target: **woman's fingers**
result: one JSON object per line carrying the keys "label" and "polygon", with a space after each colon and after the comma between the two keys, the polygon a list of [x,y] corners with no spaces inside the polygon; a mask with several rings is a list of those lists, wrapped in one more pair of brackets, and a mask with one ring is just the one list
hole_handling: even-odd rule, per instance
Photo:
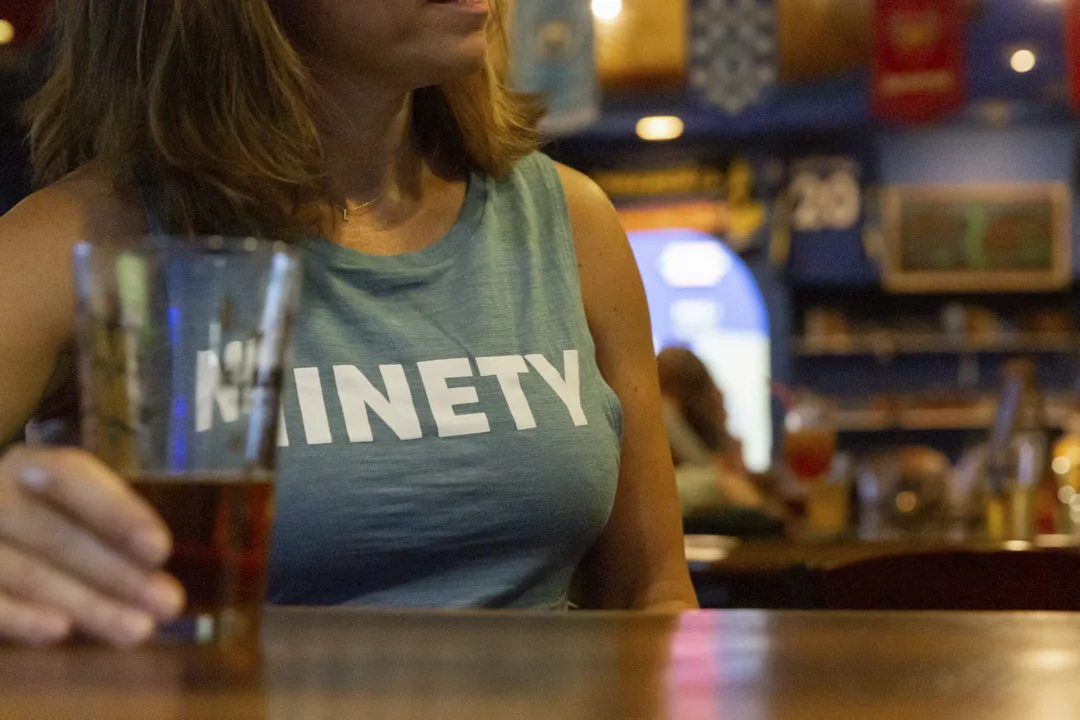
{"label": "woman's fingers", "polygon": [[93,588],[145,611],[161,621],[172,619],[182,610],[184,599],[183,590],[177,582],[163,573],[150,571],[130,560],[86,530],[39,501],[27,497],[16,500],[16,506],[10,511],[0,513],[0,539],[47,561],[56,568],[69,573]]}
{"label": "woman's fingers", "polygon": [[0,474],[10,474],[22,487],[54,504],[92,532],[146,565],[156,568],[163,564],[171,552],[171,538],[166,527],[150,506],[121,479],[92,456],[78,450],[39,450],[20,448],[10,452],[4,457]]}
{"label": "woman's fingers", "polygon": [[[150,638],[155,628],[154,619],[147,613],[124,605],[91,589],[78,580],[57,570],[42,560],[9,545],[0,545],[0,595],[14,599],[16,610],[30,609],[58,614],[69,619],[75,627],[94,637],[121,647],[129,647],[143,643]],[[4,616],[3,608],[0,608],[0,616]]]}
{"label": "woman's fingers", "polygon": [[0,642],[7,641],[37,646],[50,645],[64,640],[72,631],[72,622],[65,616],[57,612],[40,608],[14,598],[0,591]]}
{"label": "woman's fingers", "polygon": [[166,527],[150,506],[121,479],[96,459],[81,451],[16,448],[0,458],[0,639],[44,645],[61,640],[75,630],[124,648],[149,640],[158,622],[174,618],[183,607],[183,591],[177,582],[158,570],[171,553],[171,538]]}

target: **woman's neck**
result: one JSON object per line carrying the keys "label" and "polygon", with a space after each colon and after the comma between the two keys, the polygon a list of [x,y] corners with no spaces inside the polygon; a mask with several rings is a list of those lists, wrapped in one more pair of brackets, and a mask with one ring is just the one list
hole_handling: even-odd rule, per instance
{"label": "woman's neck", "polygon": [[446,234],[457,220],[465,199],[466,184],[459,179],[441,177],[438,171],[430,166],[420,151],[413,129],[412,93],[394,90],[339,76],[317,78],[325,101],[318,111],[329,180],[328,215],[325,219],[324,232],[332,241],[370,254],[391,255],[422,250]]}
{"label": "woman's neck", "polygon": [[424,171],[424,161],[417,147],[413,133],[411,93],[383,88],[337,75],[319,78],[320,89],[328,101],[321,111],[323,142],[332,194],[331,202],[361,204],[388,195],[393,189],[403,196],[415,196],[419,194]]}

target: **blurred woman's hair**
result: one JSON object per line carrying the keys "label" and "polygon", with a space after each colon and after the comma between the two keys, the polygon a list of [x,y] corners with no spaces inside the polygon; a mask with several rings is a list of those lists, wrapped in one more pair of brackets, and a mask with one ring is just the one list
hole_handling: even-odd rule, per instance
{"label": "blurred woman's hair", "polygon": [[[329,186],[315,113],[323,103],[304,58],[286,34],[269,0],[55,0],[51,67],[48,79],[27,105],[32,165],[37,186],[49,185],[92,160],[120,192],[152,187],[171,232],[219,233],[260,232],[283,238],[317,232]],[[535,102],[510,90],[504,82],[507,55],[504,23],[508,0],[493,0],[488,63],[481,71],[442,86],[418,90],[414,95],[414,129],[421,151],[452,167],[500,177],[537,146]]]}
{"label": "blurred woman's hair", "polygon": [[715,384],[706,366],[693,352],[684,348],[667,348],[658,355],[658,364],[661,392],[676,402],[686,422],[708,449],[714,452],[723,452],[728,449],[730,437],[724,424],[725,416],[722,393]]}

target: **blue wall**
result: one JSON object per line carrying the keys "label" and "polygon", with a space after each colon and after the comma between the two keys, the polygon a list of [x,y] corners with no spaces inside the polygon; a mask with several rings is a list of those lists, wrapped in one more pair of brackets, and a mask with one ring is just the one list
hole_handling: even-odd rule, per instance
{"label": "blue wall", "polygon": [[[1075,187],[1080,140],[1080,127],[1072,122],[1052,125],[992,129],[958,125],[924,130],[883,130],[878,133],[872,157],[865,159],[868,174],[880,185],[907,184],[1004,183],[1066,182]],[[790,280],[797,286],[845,286],[864,287],[879,284],[879,274],[875,265],[866,257],[860,231],[853,233],[819,233],[797,237],[793,246]],[[1074,201],[1074,268],[1080,277],[1080,203]]]}
{"label": "blue wall", "polygon": [[952,128],[917,131],[887,131],[880,134],[878,142],[878,177],[883,185],[902,183],[1052,182],[1072,181],[1080,133],[1075,125],[1000,129]]}
{"label": "blue wall", "polygon": [[[1078,152],[1080,148],[1080,127],[1074,124],[1062,124],[1057,126],[1012,128],[999,130],[963,128],[931,130],[919,132],[890,132],[881,134],[878,146],[879,173],[882,184],[917,183],[1041,182],[1066,182],[1075,187]],[[1074,274],[1080,277],[1080,203],[1073,202],[1073,254]]]}
{"label": "blue wall", "polygon": [[[969,28],[968,37],[968,88],[971,99],[976,101],[989,98],[1014,100],[1022,103],[1044,106],[1050,101],[1059,101],[1058,95],[1066,73],[1064,19],[1064,3],[1072,0],[981,0],[977,14]],[[1028,74],[1016,74],[1009,65],[1010,50],[1017,45],[1029,46],[1037,53],[1038,65]]]}

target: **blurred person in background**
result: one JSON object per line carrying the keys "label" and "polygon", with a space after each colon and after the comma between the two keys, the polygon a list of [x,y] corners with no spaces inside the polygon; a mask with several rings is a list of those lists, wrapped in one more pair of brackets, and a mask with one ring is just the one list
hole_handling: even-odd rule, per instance
{"label": "blurred person in background", "polygon": [[727,507],[761,509],[765,507],[765,499],[750,477],[744,463],[741,443],[728,433],[724,394],[713,380],[705,364],[689,349],[673,347],[663,350],[657,358],[665,424],[674,463],[683,513],[687,517]]}
{"label": "blurred person in background", "polygon": [[[0,220],[0,441],[7,449],[0,459],[0,639],[48,645],[77,631],[120,645],[138,644],[182,609],[182,590],[160,571],[171,550],[166,527],[118,476],[80,451],[10,446],[31,417],[59,428],[78,419],[70,346],[75,312],[71,255],[75,242],[146,233],[256,235],[293,242],[305,255],[304,293],[294,335],[295,365],[320,372],[322,393],[333,394],[334,368],[359,366],[372,378],[386,365],[407,371],[418,426],[375,422],[372,442],[355,441],[334,398],[327,427],[310,425],[292,382],[285,390],[285,423],[291,441],[280,450],[269,600],[281,604],[342,604],[458,608],[566,609],[573,577],[584,607],[679,611],[697,606],[685,559],[674,476],[665,438],[645,295],[627,239],[608,200],[591,181],[537,153],[536,107],[504,86],[504,0],[58,0],[51,75],[28,108],[33,166],[40,189]],[[478,391],[472,409],[428,414],[433,391],[420,366],[436,363],[454,386]],[[369,409],[339,384],[340,405]]]}

